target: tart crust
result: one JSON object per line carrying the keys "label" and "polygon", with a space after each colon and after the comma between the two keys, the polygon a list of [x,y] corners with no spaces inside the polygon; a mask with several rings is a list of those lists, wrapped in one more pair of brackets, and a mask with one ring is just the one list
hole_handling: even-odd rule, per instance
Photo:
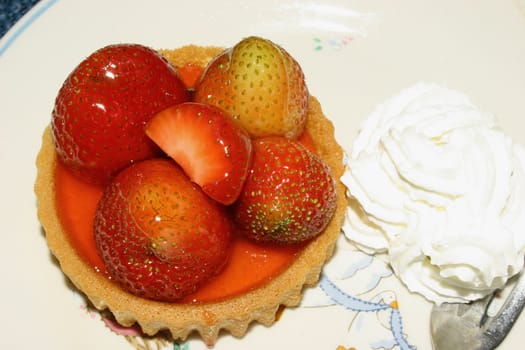
{"label": "tart crust", "polygon": [[[198,332],[204,341],[210,345],[216,341],[220,330],[225,330],[237,337],[244,336],[250,323],[255,321],[267,326],[275,322],[278,309],[281,305],[289,307],[297,306],[301,299],[303,287],[314,285],[318,280],[322,267],[332,254],[342,223],[346,206],[345,188],[339,180],[343,172],[343,151],[335,140],[333,124],[324,115],[320,105],[315,97],[310,97],[310,108],[306,128],[310,134],[316,147],[318,155],[328,164],[337,183],[337,206],[333,217],[324,231],[305,247],[286,270],[264,285],[249,292],[222,301],[197,304],[183,304],[160,302],[138,297],[125,291],[96,271],[77,254],[61,224],[55,202],[55,187],[54,174],[57,158],[49,125],[44,131],[41,148],[36,160],[37,172],[35,191],[38,201],[38,217],[43,228],[49,249],[58,261],[63,272],[80,291],[85,294],[94,306],[100,310],[108,309],[122,326],[139,325],[145,334],[151,335],[168,330],[173,338],[184,340],[194,331]],[[203,47],[191,45],[172,50],[159,50],[159,52],[175,65],[180,66],[188,62],[204,65],[223,49],[216,47]]]}

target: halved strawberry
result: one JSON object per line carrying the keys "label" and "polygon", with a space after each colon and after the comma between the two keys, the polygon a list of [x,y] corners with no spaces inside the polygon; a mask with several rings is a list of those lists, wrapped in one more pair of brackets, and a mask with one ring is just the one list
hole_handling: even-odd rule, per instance
{"label": "halved strawberry", "polygon": [[106,188],[97,208],[94,223],[94,233],[98,250],[112,278],[128,291],[139,296],[156,300],[175,301],[192,292],[211,276],[217,273],[227,261],[232,227],[231,220],[223,206],[207,197],[196,184],[192,183],[176,163],[171,160],[158,158],[140,162],[126,168],[116,175]]}
{"label": "halved strawberry", "polygon": [[245,235],[257,241],[285,244],[298,243],[312,238],[321,233],[330,220],[335,210],[336,204],[336,195],[335,182],[327,165],[318,157],[299,142],[282,137],[267,137],[253,141],[253,163],[238,201],[234,204],[233,211],[235,223]]}
{"label": "halved strawberry", "polygon": [[191,179],[200,186],[210,197],[223,204],[228,205],[233,203],[237,198],[245,181],[251,160],[252,148],[250,137],[241,127],[237,126],[225,112],[218,108],[209,105],[188,102],[170,107],[157,114],[147,125],[145,130],[147,135],[162,149],[181,166]]}

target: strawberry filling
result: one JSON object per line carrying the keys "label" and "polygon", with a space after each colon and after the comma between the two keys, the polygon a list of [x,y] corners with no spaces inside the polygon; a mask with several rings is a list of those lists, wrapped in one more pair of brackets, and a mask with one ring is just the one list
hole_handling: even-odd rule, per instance
{"label": "strawberry filling", "polygon": [[[218,275],[212,278],[195,293],[185,297],[181,302],[186,303],[211,302],[227,299],[247,292],[263,285],[286,269],[294,260],[297,255],[302,249],[303,245],[286,246],[262,245],[251,241],[239,235],[234,237],[231,256],[224,270]],[[73,175],[58,162],[55,173],[55,182],[61,185],[56,187],[56,200],[61,222],[68,234],[71,243],[77,251],[82,259],[96,271],[109,277],[100,256],[98,255],[93,234],[93,219],[98,201],[102,195],[103,187],[86,183]]]}

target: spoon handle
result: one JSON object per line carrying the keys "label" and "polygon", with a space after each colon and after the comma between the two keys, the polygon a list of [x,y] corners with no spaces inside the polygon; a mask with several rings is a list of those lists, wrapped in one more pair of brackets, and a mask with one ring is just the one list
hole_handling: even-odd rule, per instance
{"label": "spoon handle", "polygon": [[496,316],[486,323],[486,327],[482,334],[482,338],[480,350],[488,350],[493,349],[499,345],[510,331],[521,312],[525,304],[525,273],[522,272],[517,281],[513,289],[500,310],[497,316]]}

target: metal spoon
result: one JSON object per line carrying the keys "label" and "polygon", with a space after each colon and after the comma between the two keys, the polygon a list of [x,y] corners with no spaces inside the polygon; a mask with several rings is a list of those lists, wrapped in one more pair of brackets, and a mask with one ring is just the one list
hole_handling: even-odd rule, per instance
{"label": "metal spoon", "polygon": [[431,332],[434,349],[439,350],[488,350],[495,349],[504,339],[511,329],[522,310],[525,304],[525,273],[522,272],[518,278],[513,289],[496,316],[492,317],[487,315],[487,309],[495,295],[491,295],[481,300],[465,304],[446,303],[434,306],[431,315]]}

